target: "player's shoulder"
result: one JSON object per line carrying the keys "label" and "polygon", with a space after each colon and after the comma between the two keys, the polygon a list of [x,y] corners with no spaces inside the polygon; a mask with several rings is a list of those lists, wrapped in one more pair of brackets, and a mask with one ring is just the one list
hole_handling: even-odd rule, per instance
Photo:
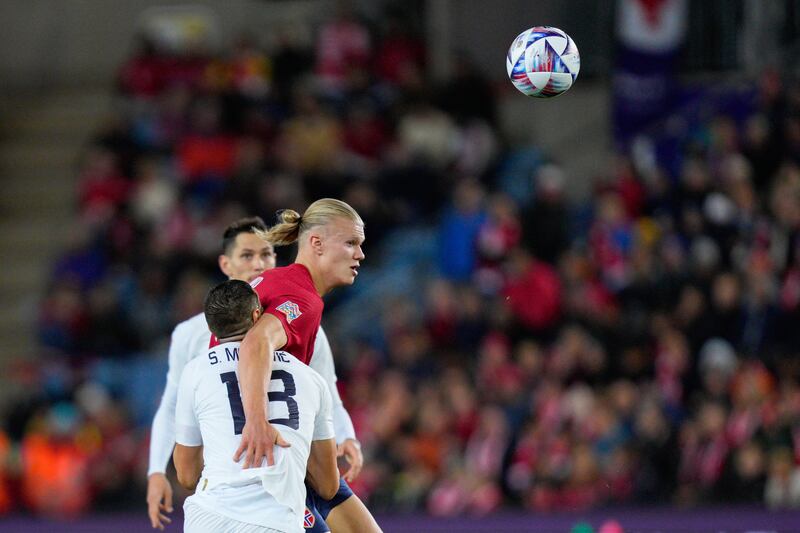
{"label": "player's shoulder", "polygon": [[196,387],[198,380],[200,379],[203,368],[202,366],[204,362],[203,358],[197,357],[187,362],[183,370],[182,379],[182,383],[184,382],[189,385],[187,386]]}
{"label": "player's shoulder", "polygon": [[285,289],[288,286],[304,286],[303,282],[304,267],[297,264],[293,264],[283,267],[279,267],[263,272],[257,277],[250,282],[251,286],[256,292],[277,291]]}
{"label": "player's shoulder", "polygon": [[323,376],[316,370],[310,366],[301,362],[295,356],[291,355],[293,362],[296,362],[296,368],[306,376],[307,376],[308,380],[314,383],[315,387],[321,390],[327,390],[327,384]]}
{"label": "player's shoulder", "polygon": [[308,377],[313,380],[319,378],[324,380],[320,374],[291,353],[281,350],[274,351],[273,362],[273,366],[276,368],[282,368],[290,370],[294,373],[301,374]]}
{"label": "player's shoulder", "polygon": [[184,337],[188,337],[200,334],[203,334],[208,331],[208,328],[204,313],[199,313],[186,320],[183,321],[176,325],[173,331],[173,336]]}
{"label": "player's shoulder", "polygon": [[272,285],[276,281],[282,280],[286,276],[285,269],[287,267],[277,267],[272,269],[261,272],[260,275],[250,281],[250,284],[253,289],[258,290],[259,288],[263,289]]}

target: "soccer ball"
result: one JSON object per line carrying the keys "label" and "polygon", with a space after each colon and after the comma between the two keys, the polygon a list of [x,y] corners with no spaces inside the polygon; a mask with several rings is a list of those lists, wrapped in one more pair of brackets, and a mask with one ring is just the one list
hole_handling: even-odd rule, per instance
{"label": "soccer ball", "polygon": [[516,88],[525,95],[540,98],[550,98],[562,94],[572,86],[579,72],[580,66],[580,56],[574,41],[564,32],[558,28],[543,26],[537,26],[524,31],[513,41],[508,52],[506,64],[508,76]]}

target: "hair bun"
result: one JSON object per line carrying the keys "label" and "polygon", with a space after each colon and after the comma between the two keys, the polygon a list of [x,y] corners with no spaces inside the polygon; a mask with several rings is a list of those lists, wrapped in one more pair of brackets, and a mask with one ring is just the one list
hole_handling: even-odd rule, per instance
{"label": "hair bun", "polygon": [[285,209],[278,211],[278,218],[281,223],[294,224],[298,224],[302,221],[302,216],[297,212],[291,209]]}

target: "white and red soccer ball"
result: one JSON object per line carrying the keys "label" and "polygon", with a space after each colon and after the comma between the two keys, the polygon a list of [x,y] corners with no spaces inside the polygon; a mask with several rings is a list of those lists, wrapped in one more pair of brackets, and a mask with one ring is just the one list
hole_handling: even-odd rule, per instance
{"label": "white and red soccer ball", "polygon": [[562,94],[572,86],[580,70],[580,56],[574,41],[564,32],[557,28],[545,26],[537,26],[524,31],[513,41],[508,52],[506,64],[508,76],[516,88],[528,97],[549,98]]}

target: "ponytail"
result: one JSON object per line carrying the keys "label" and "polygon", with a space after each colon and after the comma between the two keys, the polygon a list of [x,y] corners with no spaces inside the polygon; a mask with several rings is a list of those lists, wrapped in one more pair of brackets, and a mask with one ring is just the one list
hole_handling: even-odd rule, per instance
{"label": "ponytail", "polygon": [[256,230],[256,234],[260,237],[276,246],[292,244],[298,240],[303,225],[301,215],[296,211],[289,209],[284,209],[278,213],[279,223],[265,231],[260,230]]}
{"label": "ponytail", "polygon": [[276,246],[292,244],[297,241],[302,233],[314,227],[328,224],[333,218],[343,218],[351,220],[362,226],[363,221],[356,211],[346,203],[336,199],[324,198],[313,202],[306,210],[302,216],[296,211],[287,208],[278,212],[279,223],[265,231],[255,230],[256,234],[260,237]]}

